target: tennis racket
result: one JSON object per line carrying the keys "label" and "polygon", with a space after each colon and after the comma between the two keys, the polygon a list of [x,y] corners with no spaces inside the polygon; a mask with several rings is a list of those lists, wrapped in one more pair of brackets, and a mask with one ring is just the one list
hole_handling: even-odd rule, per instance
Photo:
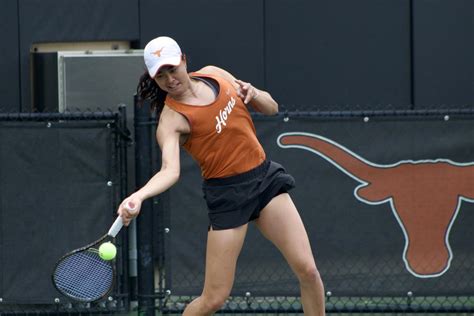
{"label": "tennis racket", "polygon": [[[120,231],[123,225],[122,219],[119,215],[106,234],[94,242],[68,253],[58,260],[55,266],[52,276],[53,284],[58,291],[64,295],[74,300],[84,302],[91,302],[99,300],[105,297],[113,288],[115,281],[115,267],[112,260],[105,260],[100,257],[98,249],[101,244],[107,241],[112,241]],[[136,209],[129,203],[125,205],[129,211],[132,212]]]}

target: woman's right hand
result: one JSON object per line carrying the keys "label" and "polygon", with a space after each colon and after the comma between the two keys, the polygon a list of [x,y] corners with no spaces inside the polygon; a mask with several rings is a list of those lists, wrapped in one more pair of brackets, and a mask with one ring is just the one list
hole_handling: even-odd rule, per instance
{"label": "woman's right hand", "polygon": [[133,219],[139,215],[142,203],[142,200],[137,197],[133,195],[131,195],[122,201],[122,202],[119,206],[117,213],[122,219],[123,223],[124,226],[128,226]]}

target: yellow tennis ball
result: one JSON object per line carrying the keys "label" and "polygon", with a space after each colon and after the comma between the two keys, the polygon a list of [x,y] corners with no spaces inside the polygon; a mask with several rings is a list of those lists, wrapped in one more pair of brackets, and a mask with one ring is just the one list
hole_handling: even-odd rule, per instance
{"label": "yellow tennis ball", "polygon": [[99,256],[104,260],[112,260],[115,258],[117,251],[115,245],[110,242],[106,242],[102,244],[101,244],[99,248]]}

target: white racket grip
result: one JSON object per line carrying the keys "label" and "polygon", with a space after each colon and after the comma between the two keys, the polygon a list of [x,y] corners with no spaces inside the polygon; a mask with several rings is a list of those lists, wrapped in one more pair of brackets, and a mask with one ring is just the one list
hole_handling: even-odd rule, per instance
{"label": "white racket grip", "polygon": [[114,238],[116,237],[116,236],[120,231],[123,226],[123,221],[121,217],[119,215],[117,218],[110,228],[108,232],[108,235]]}
{"label": "white racket grip", "polygon": [[[116,237],[116,236],[120,231],[123,226],[123,221],[121,217],[119,215],[112,225],[109,230],[108,235],[114,238]],[[125,207],[129,212],[134,213],[136,210],[136,206],[134,207],[131,206],[129,201],[125,205]]]}

